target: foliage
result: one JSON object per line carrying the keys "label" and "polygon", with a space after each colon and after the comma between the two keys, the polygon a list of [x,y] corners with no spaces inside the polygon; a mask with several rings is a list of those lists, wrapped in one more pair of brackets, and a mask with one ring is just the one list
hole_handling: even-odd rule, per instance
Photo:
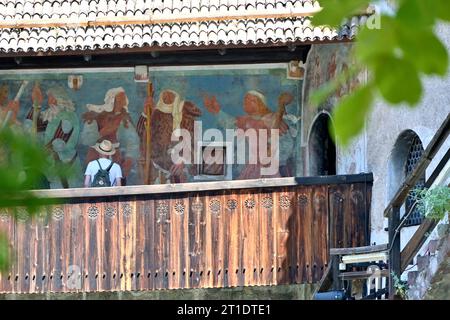
{"label": "foliage", "polygon": [[7,270],[9,263],[10,252],[7,239],[6,236],[0,233],[0,272]]}
{"label": "foliage", "polygon": [[[362,130],[376,98],[380,97],[392,105],[406,105],[413,107],[420,101],[423,91],[422,80],[424,76],[445,76],[448,70],[449,60],[447,49],[436,35],[435,26],[441,22],[450,22],[450,0],[397,0],[391,14],[384,13],[380,14],[380,28],[375,28],[370,24],[363,26],[356,37],[356,42],[352,52],[353,66],[353,71],[344,75],[348,79],[352,74],[368,69],[371,79],[341,101],[334,109],[335,134],[339,143],[345,146]],[[344,19],[366,12],[366,10],[373,1],[369,0],[319,0],[323,10],[316,14],[313,19],[313,25],[327,25],[338,28]],[[312,97],[312,103],[317,105],[323,101],[347,80],[340,78],[334,80],[332,84],[327,84]]]}
{"label": "foliage", "polygon": [[[56,203],[56,200],[48,198],[39,198],[33,193],[32,189],[38,189],[45,172],[54,171],[57,175],[68,177],[71,173],[69,169],[64,165],[52,165],[49,159],[49,155],[45,148],[32,137],[21,132],[16,129],[6,128],[0,130],[0,213],[6,213],[17,214],[17,208],[21,207],[31,214],[35,214],[40,206]],[[7,239],[4,234],[0,234],[0,271],[7,269],[10,259],[10,250]]]}
{"label": "foliage", "polygon": [[407,300],[408,297],[407,292],[409,289],[409,285],[408,287],[407,281],[402,280],[393,272],[390,274],[392,275],[392,279],[394,283],[393,285],[395,290],[396,295],[400,296],[402,299]]}
{"label": "foliage", "polygon": [[444,219],[446,213],[450,212],[450,188],[445,186],[438,186],[438,187],[427,189],[414,189],[412,193],[414,199],[417,203],[417,207],[419,211],[428,218],[438,220]]}
{"label": "foliage", "polygon": [[32,137],[21,132],[7,128],[0,131],[0,208],[14,208],[20,206],[25,207],[30,213],[34,213],[39,206],[52,203],[55,201],[50,199],[37,197],[31,190],[38,189],[41,182],[46,172],[52,171],[61,176],[66,176],[70,175],[70,171],[65,165],[52,165],[49,159],[49,155],[39,142]]}

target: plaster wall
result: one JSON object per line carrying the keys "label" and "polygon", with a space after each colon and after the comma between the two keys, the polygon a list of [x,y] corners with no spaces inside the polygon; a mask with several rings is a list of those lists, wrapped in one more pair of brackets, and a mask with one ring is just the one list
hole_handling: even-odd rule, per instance
{"label": "plaster wall", "polygon": [[[381,101],[377,101],[370,117],[363,137],[357,139],[362,145],[366,139],[366,154],[367,164],[366,171],[373,172],[374,176],[371,216],[371,241],[379,244],[387,242],[387,232],[383,231],[387,224],[387,219],[383,217],[383,212],[396,190],[391,186],[398,184],[393,177],[396,173],[392,172],[392,168],[389,164],[394,146],[401,133],[409,129],[414,131],[420,138],[425,149],[428,145],[445,118],[450,112],[450,69],[448,75],[444,78],[431,77],[424,80],[424,92],[422,100],[416,108],[410,108],[406,106],[393,108]],[[426,177],[429,177],[450,146],[450,138],[447,138],[446,142],[426,171]],[[450,27],[441,25],[436,29],[450,52]],[[403,245],[416,229],[416,227],[404,228],[401,237]],[[342,156],[347,161],[362,161],[351,154]]]}
{"label": "plaster wall", "polygon": [[[421,102],[414,108],[406,106],[395,107],[389,106],[384,102],[379,100],[375,103],[371,114],[367,121],[365,129],[346,150],[337,145],[337,155],[336,164],[337,174],[352,174],[371,171],[374,175],[374,181],[372,195],[371,222],[371,243],[381,244],[388,242],[388,235],[386,231],[387,221],[383,214],[384,210],[400,184],[398,169],[404,167],[403,163],[392,165],[392,155],[395,143],[400,135],[407,130],[412,130],[419,136],[425,149],[445,118],[450,112],[450,69],[448,74],[445,78],[431,77],[424,79],[424,92]],[[330,64],[329,57],[337,56],[337,67],[331,69],[342,70],[342,65],[351,63],[348,57],[349,44],[332,45],[313,45],[308,57],[304,97],[308,98],[315,86],[307,83],[313,81],[315,74],[320,74],[314,61],[318,60],[323,65]],[[311,128],[318,114],[322,112],[332,113],[332,109],[337,102],[336,99],[329,99],[324,106],[317,108],[312,108],[306,99],[303,103],[303,127],[305,140],[309,137]],[[447,138],[446,142],[426,171],[426,178],[430,176],[434,169],[450,146],[450,138]],[[450,52],[450,26],[441,25],[436,28],[438,33]],[[418,227],[409,227],[403,229],[401,236],[402,248]],[[365,81],[367,75],[360,75],[356,82]],[[304,174],[309,175],[307,162],[304,167]],[[308,141],[303,141],[303,148],[307,149]],[[347,53],[347,58],[342,58]],[[349,85],[350,90],[353,85]],[[327,76],[323,78],[331,78]]]}

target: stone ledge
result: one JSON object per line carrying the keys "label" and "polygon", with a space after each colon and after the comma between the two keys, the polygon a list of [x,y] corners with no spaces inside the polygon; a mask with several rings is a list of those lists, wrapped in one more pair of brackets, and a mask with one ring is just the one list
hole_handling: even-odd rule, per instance
{"label": "stone ledge", "polygon": [[114,292],[76,293],[54,293],[32,294],[0,294],[0,300],[245,300],[311,300],[316,284],[295,284],[293,285],[263,286],[224,288],[192,289],[166,290],[144,291],[131,291],[127,292],[121,291]]}
{"label": "stone ledge", "polygon": [[446,289],[450,288],[450,235],[447,235],[441,239],[440,239],[434,255],[418,257],[418,272],[415,274],[408,275],[410,286],[408,293],[409,298],[414,300],[429,299],[450,299],[450,291]]}

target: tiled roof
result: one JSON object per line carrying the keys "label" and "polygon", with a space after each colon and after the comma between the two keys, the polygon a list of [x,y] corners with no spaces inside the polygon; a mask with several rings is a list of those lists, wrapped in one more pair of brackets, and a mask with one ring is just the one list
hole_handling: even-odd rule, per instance
{"label": "tiled roof", "polygon": [[0,0],[0,10],[1,14],[5,20],[36,19],[65,18],[86,18],[95,19],[96,17],[141,16],[153,14],[163,14],[167,15],[180,14],[213,13],[222,12],[226,14],[236,12],[263,10],[302,9],[310,9],[319,7],[318,1],[314,0]]}
{"label": "tiled roof", "polygon": [[310,16],[320,8],[316,0],[107,0],[72,0],[68,1],[56,0],[0,0],[0,53],[39,52],[47,52],[120,48],[198,46],[301,42],[352,39],[359,25],[365,21],[365,16],[356,17],[338,31],[323,27],[311,27]]}

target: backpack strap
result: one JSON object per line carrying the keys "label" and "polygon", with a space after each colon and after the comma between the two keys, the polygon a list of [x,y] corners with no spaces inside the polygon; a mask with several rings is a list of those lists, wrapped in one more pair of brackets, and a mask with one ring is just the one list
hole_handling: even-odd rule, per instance
{"label": "backpack strap", "polygon": [[112,160],[111,162],[107,169],[106,170],[108,173],[112,167],[114,163]]}
{"label": "backpack strap", "polygon": [[96,160],[99,166],[100,170],[103,170],[103,168],[102,168],[100,163],[98,159]]}

